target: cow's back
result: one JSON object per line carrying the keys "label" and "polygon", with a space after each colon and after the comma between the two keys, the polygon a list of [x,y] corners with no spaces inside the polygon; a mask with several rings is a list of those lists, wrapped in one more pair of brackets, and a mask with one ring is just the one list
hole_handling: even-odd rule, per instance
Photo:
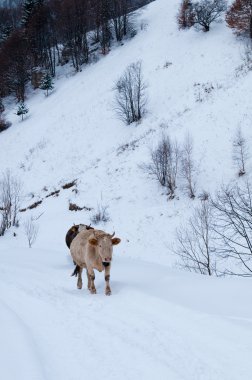
{"label": "cow's back", "polygon": [[79,230],[79,225],[75,225],[71,227],[68,231],[66,235],[65,240],[67,246],[69,249],[73,240],[77,235],[79,233],[78,228]]}

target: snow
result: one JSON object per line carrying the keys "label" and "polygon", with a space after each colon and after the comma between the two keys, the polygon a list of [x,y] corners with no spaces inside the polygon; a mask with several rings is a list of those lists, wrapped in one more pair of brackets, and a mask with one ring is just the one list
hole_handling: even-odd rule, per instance
{"label": "snow", "polygon": [[[17,120],[15,103],[9,103],[6,115],[13,127],[0,134],[0,172],[8,168],[23,181],[24,196],[21,207],[26,207],[43,198],[41,206],[21,214],[21,227],[7,232],[0,240],[0,378],[5,380],[28,379],[65,380],[92,379],[152,379],[156,377],[162,380],[247,380],[251,378],[252,324],[251,285],[250,279],[232,278],[210,278],[178,271],[174,267],[177,259],[172,254],[170,248],[174,240],[174,230],[191,212],[198,200],[192,201],[185,196],[181,178],[176,199],[168,201],[164,190],[141,169],[141,164],[148,162],[150,149],[156,145],[162,133],[167,133],[181,143],[189,131],[193,139],[195,160],[197,164],[197,195],[203,190],[214,192],[222,182],[237,181],[237,171],[232,162],[232,141],[237,127],[241,126],[250,147],[252,138],[251,125],[252,120],[251,97],[252,73],[236,76],[236,68],[242,64],[241,56],[243,45],[224,24],[214,24],[209,33],[177,30],[176,17],[179,0],[157,0],[137,12],[137,23],[142,26],[134,38],[115,48],[97,63],[84,67],[82,72],[68,77],[61,75],[55,82],[55,91],[46,98],[42,91],[35,91],[26,101],[30,111],[23,122]],[[112,297],[105,297],[103,274],[96,274],[97,295],[90,295],[86,289],[76,290],[76,278],[70,277],[73,265],[64,241],[65,233],[73,223],[88,223],[98,204],[109,205],[110,222],[100,226],[123,240],[115,249],[111,277]],[[116,117],[113,107],[114,96],[113,87],[127,65],[141,59],[144,76],[148,85],[148,113],[140,125],[125,126]],[[31,216],[38,219],[39,233],[34,246],[29,250],[22,223]],[[94,209],[75,212],[68,211],[69,201]],[[77,178],[77,194],[70,189],[63,190],[61,186]],[[215,88],[206,96],[203,86],[211,84]],[[59,196],[46,198],[49,193],[60,188]],[[248,174],[251,167],[251,157],[248,163]]]}
{"label": "snow", "polygon": [[[14,380],[26,377],[34,379],[79,379],[88,376],[92,379],[98,379],[104,376],[108,379],[136,379],[140,377],[151,380],[155,376],[161,379],[249,379],[251,370],[251,306],[248,301],[250,292],[247,280],[208,278],[187,274],[174,272],[165,266],[126,258],[115,251],[112,275],[112,286],[113,296],[109,297],[104,296],[104,284],[101,273],[97,275],[97,296],[90,295],[86,289],[76,290],[76,278],[68,278],[72,268],[70,259],[65,252],[23,248],[14,250],[5,249],[1,253],[1,302],[1,337],[5,337],[0,369],[1,377]],[[8,361],[10,354],[15,360]]]}

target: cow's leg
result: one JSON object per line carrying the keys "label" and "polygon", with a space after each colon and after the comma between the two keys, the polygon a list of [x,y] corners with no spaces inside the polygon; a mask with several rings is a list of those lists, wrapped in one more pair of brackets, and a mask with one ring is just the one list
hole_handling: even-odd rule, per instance
{"label": "cow's leg", "polygon": [[90,289],[89,289],[92,294],[96,294],[96,290],[94,282],[95,278],[95,274],[93,269],[89,268],[91,269],[88,269],[88,273],[90,278]]}
{"label": "cow's leg", "polygon": [[91,290],[91,281],[90,276],[88,272],[88,270],[86,270],[87,277],[88,283],[88,289]]}
{"label": "cow's leg", "polygon": [[82,289],[82,270],[84,269],[79,267],[78,274],[77,287],[78,289]]}
{"label": "cow's leg", "polygon": [[109,280],[110,282],[110,266],[111,265],[105,267],[105,283],[106,281],[105,294],[107,295],[111,295],[111,290]]}

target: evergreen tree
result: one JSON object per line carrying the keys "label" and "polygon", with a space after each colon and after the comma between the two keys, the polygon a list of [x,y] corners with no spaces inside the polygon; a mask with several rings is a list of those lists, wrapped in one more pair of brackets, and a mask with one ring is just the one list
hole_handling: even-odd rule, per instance
{"label": "evergreen tree", "polygon": [[37,0],[25,0],[23,4],[23,14],[21,22],[22,26],[27,27],[28,24],[33,14],[34,9],[37,4]]}
{"label": "evergreen tree", "polygon": [[54,88],[52,78],[50,74],[48,73],[47,73],[42,77],[41,86],[40,84],[40,89],[41,89],[46,91],[46,96],[48,96],[48,91],[53,89]]}
{"label": "evergreen tree", "polygon": [[23,119],[24,115],[28,113],[29,111],[29,110],[23,102],[22,101],[18,107],[17,113],[16,113],[19,117],[20,115],[23,122]]}
{"label": "evergreen tree", "polygon": [[0,44],[7,40],[7,39],[10,35],[13,29],[11,25],[1,25],[0,28]]}

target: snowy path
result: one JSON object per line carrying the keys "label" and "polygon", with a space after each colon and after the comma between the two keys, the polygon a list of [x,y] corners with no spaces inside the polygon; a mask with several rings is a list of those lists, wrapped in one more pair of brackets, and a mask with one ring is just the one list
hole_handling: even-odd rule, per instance
{"label": "snowy path", "polygon": [[[64,380],[86,379],[87,374],[91,380],[103,378],[109,379],[160,379],[249,380],[251,371],[252,333],[251,307],[246,303],[247,282],[242,281],[208,279],[203,277],[172,273],[162,266],[118,257],[114,260],[112,274],[112,286],[113,294],[110,298],[103,295],[103,275],[97,275],[97,295],[89,295],[86,289],[80,291],[76,290],[76,280],[69,277],[72,267],[70,259],[61,252],[23,249],[1,252],[3,259],[0,265],[0,302],[1,316],[0,331],[6,350],[2,346],[1,353],[0,378],[11,380],[23,378],[52,380],[58,378]],[[8,362],[12,352],[13,363]],[[22,263],[17,259],[22,254]],[[230,314],[225,316],[224,310]]]}

